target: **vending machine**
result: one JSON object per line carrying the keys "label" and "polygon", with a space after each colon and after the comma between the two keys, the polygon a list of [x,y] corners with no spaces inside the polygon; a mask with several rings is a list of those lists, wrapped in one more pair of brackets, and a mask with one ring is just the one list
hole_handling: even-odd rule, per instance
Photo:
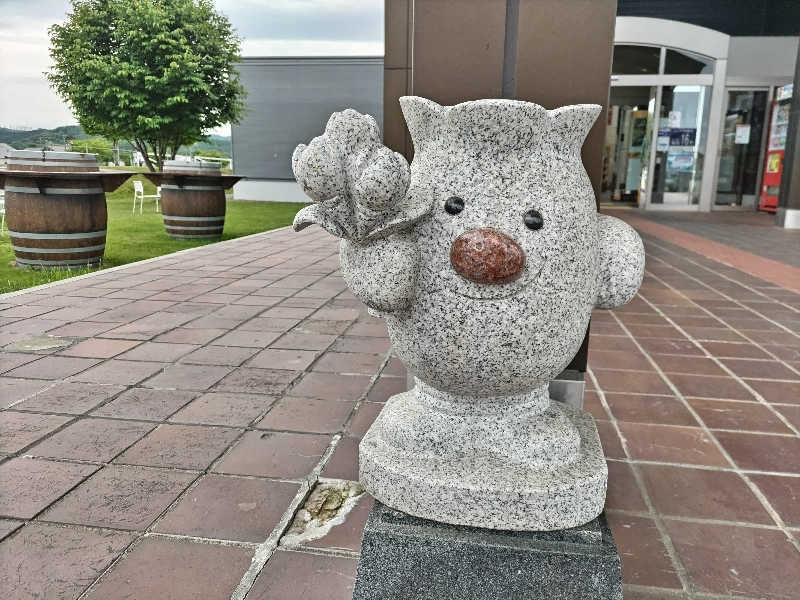
{"label": "vending machine", "polygon": [[779,190],[783,169],[784,155],[788,129],[789,115],[792,93],[792,83],[776,89],[776,96],[772,103],[772,112],[768,137],[768,142],[763,174],[762,187],[759,204],[759,210],[773,213],[777,211]]}

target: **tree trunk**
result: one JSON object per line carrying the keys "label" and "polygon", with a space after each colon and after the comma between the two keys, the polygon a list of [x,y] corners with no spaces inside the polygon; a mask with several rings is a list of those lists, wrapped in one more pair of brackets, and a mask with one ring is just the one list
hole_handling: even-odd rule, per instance
{"label": "tree trunk", "polygon": [[146,165],[151,172],[155,172],[156,169],[152,163],[149,156],[146,142],[137,138],[136,137],[133,144],[142,155]]}

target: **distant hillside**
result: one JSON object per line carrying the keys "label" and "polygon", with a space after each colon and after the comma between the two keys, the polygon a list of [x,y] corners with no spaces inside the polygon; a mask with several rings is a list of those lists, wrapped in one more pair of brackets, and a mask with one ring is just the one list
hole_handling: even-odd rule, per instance
{"label": "distant hillside", "polygon": [[[79,125],[65,126],[50,129],[19,130],[0,127],[0,143],[5,143],[16,149],[22,149],[30,147],[40,147],[45,144],[62,146],[66,137],[70,137],[74,140],[89,139],[93,137],[86,134]],[[210,135],[205,142],[198,142],[189,147],[183,146],[178,153],[189,155],[207,152],[215,152],[230,158],[232,150],[230,137],[226,136]],[[131,147],[122,140],[119,147],[124,150]]]}
{"label": "distant hillside", "polygon": [[16,149],[23,149],[29,147],[41,147],[44,143],[59,145],[63,145],[65,137],[70,137],[74,139],[87,139],[89,136],[85,134],[80,126],[75,125],[73,126],[63,126],[52,129],[19,130],[4,128],[0,128],[0,143],[6,143]]}

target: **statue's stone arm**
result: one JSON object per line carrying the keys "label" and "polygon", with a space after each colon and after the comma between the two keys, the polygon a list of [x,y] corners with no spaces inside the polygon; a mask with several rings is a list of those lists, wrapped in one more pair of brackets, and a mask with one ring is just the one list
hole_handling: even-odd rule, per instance
{"label": "statue's stone arm", "polygon": [[606,215],[598,215],[598,234],[600,250],[599,283],[595,307],[609,309],[626,304],[636,295],[643,279],[645,263],[645,255],[642,240],[636,231],[626,223],[614,217]]}
{"label": "statue's stone arm", "polygon": [[418,249],[407,233],[414,224],[429,212],[431,206],[407,194],[410,180],[410,168],[405,158],[382,145],[377,124],[373,117],[348,109],[331,116],[322,135],[315,138],[307,145],[300,144],[293,153],[292,164],[297,183],[315,203],[299,211],[294,220],[294,229],[299,230],[316,223],[335,236],[342,238],[340,249],[342,273],[354,294],[368,306],[379,312],[394,312],[408,307],[412,303],[418,268]]}

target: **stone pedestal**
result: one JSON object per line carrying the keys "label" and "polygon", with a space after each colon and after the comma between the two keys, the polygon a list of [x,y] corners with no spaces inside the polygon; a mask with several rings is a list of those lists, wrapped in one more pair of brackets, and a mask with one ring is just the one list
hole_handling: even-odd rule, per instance
{"label": "stone pedestal", "polygon": [[604,513],[589,523],[576,528],[545,532],[505,531],[450,525],[411,516],[376,502],[365,528],[353,600],[475,600],[522,600],[526,599],[547,600],[622,600],[622,591],[619,556]]}

